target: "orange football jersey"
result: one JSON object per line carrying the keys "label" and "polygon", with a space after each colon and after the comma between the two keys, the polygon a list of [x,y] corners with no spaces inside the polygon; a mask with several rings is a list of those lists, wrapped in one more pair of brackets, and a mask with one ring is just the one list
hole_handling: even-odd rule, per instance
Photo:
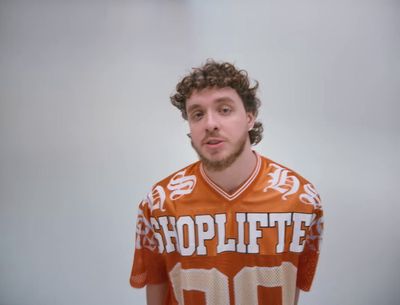
{"label": "orange football jersey", "polygon": [[139,205],[134,259],[130,280],[131,286],[139,288],[149,284],[155,284],[168,281],[168,292],[164,303],[186,305],[246,305],[251,304],[294,305],[296,287],[306,291],[310,289],[317,265],[323,225],[323,215],[319,196],[313,185],[293,171],[283,166],[257,154],[257,164],[251,176],[233,193],[228,194],[208,178],[200,162],[194,163],[159,182]]}

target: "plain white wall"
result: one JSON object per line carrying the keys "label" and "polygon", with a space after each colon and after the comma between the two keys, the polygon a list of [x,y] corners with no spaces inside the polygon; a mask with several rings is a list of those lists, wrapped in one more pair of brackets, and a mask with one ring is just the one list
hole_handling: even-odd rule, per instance
{"label": "plain white wall", "polygon": [[131,289],[128,282],[132,259],[137,204],[153,183],[196,159],[186,135],[188,128],[178,112],[169,103],[169,97],[181,76],[210,57],[234,62],[260,82],[260,94],[263,104],[260,116],[265,128],[264,141],[255,148],[261,153],[296,170],[316,184],[323,198],[326,217],[326,229],[319,268],[312,292],[301,295],[301,304],[318,305],[400,305],[399,230],[400,203],[397,195],[399,164],[400,26],[399,1],[112,1],[0,1],[0,305],[59,305],[144,304],[144,290]]}

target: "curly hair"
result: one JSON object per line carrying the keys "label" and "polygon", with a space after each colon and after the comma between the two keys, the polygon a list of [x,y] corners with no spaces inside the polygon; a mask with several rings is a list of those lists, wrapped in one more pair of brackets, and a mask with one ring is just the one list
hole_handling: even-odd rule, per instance
{"label": "curly hair", "polygon": [[[186,101],[195,90],[201,90],[207,88],[219,88],[230,87],[236,91],[242,100],[245,110],[257,117],[259,108],[261,103],[256,94],[259,82],[255,81],[255,85],[251,87],[248,75],[245,70],[238,70],[233,64],[226,62],[219,63],[209,59],[204,65],[198,68],[193,68],[191,73],[184,77],[176,86],[176,93],[170,97],[171,103],[180,110],[183,118],[187,121]],[[262,137],[263,127],[261,122],[256,121],[253,128],[249,132],[250,144],[255,145],[261,141]]]}

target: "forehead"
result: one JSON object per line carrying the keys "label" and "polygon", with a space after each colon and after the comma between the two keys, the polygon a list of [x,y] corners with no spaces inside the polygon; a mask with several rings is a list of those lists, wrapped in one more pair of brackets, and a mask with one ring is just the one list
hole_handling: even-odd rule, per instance
{"label": "forehead", "polygon": [[216,103],[225,102],[223,101],[232,103],[243,104],[240,97],[234,89],[229,87],[223,88],[207,88],[200,90],[194,90],[186,102],[186,110],[189,110],[191,108],[211,105]]}

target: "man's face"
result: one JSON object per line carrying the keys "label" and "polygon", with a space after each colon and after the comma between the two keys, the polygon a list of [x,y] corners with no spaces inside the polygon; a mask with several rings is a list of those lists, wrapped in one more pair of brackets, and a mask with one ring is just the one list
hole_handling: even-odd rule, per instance
{"label": "man's face", "polygon": [[209,88],[193,92],[186,102],[186,109],[191,135],[192,145],[207,169],[217,171],[222,170],[230,166],[240,156],[244,149],[250,149],[250,143],[248,133],[249,129],[253,128],[255,118],[253,114],[246,112],[242,100],[235,90],[229,87],[224,88]]}

